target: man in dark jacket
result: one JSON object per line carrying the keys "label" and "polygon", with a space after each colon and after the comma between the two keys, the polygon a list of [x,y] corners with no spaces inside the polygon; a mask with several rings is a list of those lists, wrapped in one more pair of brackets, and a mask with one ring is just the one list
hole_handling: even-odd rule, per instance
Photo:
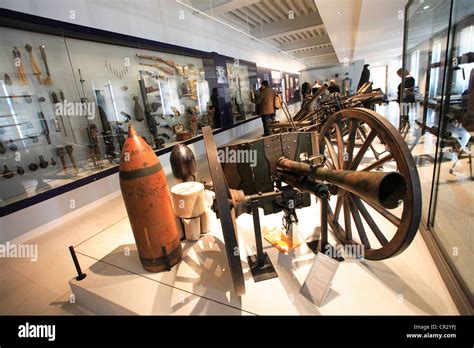
{"label": "man in dark jacket", "polygon": [[269,86],[268,81],[263,81],[261,85],[261,91],[254,103],[258,106],[259,113],[261,117],[264,129],[264,135],[270,135],[270,131],[268,125],[271,120],[275,117],[275,93]]}
{"label": "man in dark jacket", "polygon": [[369,65],[370,64],[365,64],[363,69],[359,83],[357,87],[357,91],[358,90],[366,83],[369,82],[370,78],[370,70],[368,69]]}
{"label": "man in dark jacket", "polygon": [[328,92],[331,94],[332,93],[340,93],[340,89],[339,85],[337,85],[335,80],[331,78],[330,83],[328,88]]}
{"label": "man in dark jacket", "polygon": [[[401,90],[403,87],[403,102],[408,103],[415,103],[415,94],[414,90],[415,84],[415,80],[406,69],[401,68],[397,71],[397,75],[402,79],[402,81],[398,86],[398,95],[397,100],[399,103],[402,102],[401,97]],[[403,81],[403,75],[405,75],[405,79]]]}
{"label": "man in dark jacket", "polygon": [[222,127],[221,122],[221,117],[219,103],[218,95],[218,91],[217,87],[214,87],[211,94],[210,99],[214,112],[213,115],[213,129]]}
{"label": "man in dark jacket", "polygon": [[302,90],[303,100],[309,99],[311,97],[311,93],[312,93],[310,84],[308,82],[304,82],[302,86]]}

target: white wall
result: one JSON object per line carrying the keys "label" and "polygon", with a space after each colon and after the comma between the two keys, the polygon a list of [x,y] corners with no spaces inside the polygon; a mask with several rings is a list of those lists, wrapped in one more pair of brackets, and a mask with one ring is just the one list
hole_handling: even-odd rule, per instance
{"label": "white wall", "polygon": [[398,69],[402,67],[402,63],[401,56],[391,59],[382,60],[376,61],[368,61],[367,63],[371,66],[376,66],[387,65],[387,89],[386,93],[387,93],[389,99],[396,99],[397,95],[397,88],[401,81],[401,80],[396,73]]}
{"label": "white wall", "polygon": [[[86,26],[177,45],[207,51],[214,51],[221,54],[255,62],[260,66],[296,73],[303,68],[302,64],[271,48],[264,46],[221,24],[209,19],[202,19],[192,14],[190,10],[171,0],[76,0],[72,1],[58,0],[2,0],[2,6],[8,9]],[[184,18],[180,20],[180,14],[184,14]]]}

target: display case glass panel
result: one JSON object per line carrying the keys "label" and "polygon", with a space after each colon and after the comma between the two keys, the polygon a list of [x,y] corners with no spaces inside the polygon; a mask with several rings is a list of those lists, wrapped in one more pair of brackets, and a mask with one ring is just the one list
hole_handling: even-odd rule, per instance
{"label": "display case glass panel", "polygon": [[[1,167],[0,206],[4,206],[91,176],[117,166],[129,123],[133,124],[141,136],[157,151],[200,135],[203,126],[216,124],[211,105],[210,87],[203,61],[209,66],[211,59],[197,55],[164,52],[153,45],[119,39],[84,40],[76,35],[51,35],[2,26],[0,72],[0,161]],[[244,111],[250,113],[248,104],[249,78],[248,70],[240,69],[236,82],[244,96]]]}
{"label": "display case glass panel", "polygon": [[13,202],[59,186],[76,179],[90,174],[87,158],[88,149],[78,129],[85,126],[87,118],[70,116],[69,111],[61,106],[67,105],[67,99],[77,101],[77,91],[64,37],[47,35],[2,27],[0,70],[0,157],[2,165],[2,178],[0,178],[0,207]]}
{"label": "display case glass panel", "polygon": [[[415,79],[414,99],[410,100],[411,90],[402,87],[401,128],[416,160],[421,181],[423,197],[423,214],[429,228],[452,271],[473,304],[474,278],[472,264],[474,257],[474,223],[474,179],[472,169],[472,148],[474,136],[474,74],[473,70],[474,56],[474,2],[467,0],[455,0],[451,1],[431,0],[419,1],[409,1],[406,10],[406,34],[404,52],[404,66],[407,70],[407,74]],[[409,122],[403,123],[406,116]]]}
{"label": "display case glass panel", "polygon": [[229,85],[230,99],[231,97],[232,114],[234,119],[234,123],[248,119],[255,116],[255,106],[254,101],[256,97],[257,83],[256,66],[253,64],[245,63],[238,60],[233,60],[226,63],[227,74]]}

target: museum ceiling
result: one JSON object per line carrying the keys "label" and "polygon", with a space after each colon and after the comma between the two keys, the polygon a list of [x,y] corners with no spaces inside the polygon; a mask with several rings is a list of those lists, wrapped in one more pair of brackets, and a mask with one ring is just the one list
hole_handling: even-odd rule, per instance
{"label": "museum ceiling", "polygon": [[210,19],[209,15],[218,20],[244,31],[256,38],[263,40],[268,43],[300,60],[307,66],[338,63],[338,60],[320,15],[313,0],[281,0],[277,1],[269,0],[190,0],[190,4],[197,10],[195,15]]}

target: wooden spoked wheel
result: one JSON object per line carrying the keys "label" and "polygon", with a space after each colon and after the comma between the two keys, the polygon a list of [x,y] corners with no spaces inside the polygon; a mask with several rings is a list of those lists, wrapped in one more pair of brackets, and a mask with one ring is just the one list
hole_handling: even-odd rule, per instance
{"label": "wooden spoked wheel", "polygon": [[245,284],[238,243],[237,226],[236,227],[235,212],[229,202],[232,197],[221,165],[218,160],[217,148],[212,133],[211,127],[203,127],[202,129],[205,147],[211,176],[216,197],[215,200],[224,238],[229,269],[231,274],[235,292],[237,296],[245,295]]}
{"label": "wooden spoked wheel", "polygon": [[[330,169],[337,169],[363,171],[380,171],[389,172],[398,171],[405,178],[407,191],[404,199],[397,208],[389,210],[372,202],[369,202],[354,194],[338,188],[336,197],[332,197],[328,213],[328,222],[337,239],[344,244],[359,244],[364,250],[364,258],[370,260],[382,260],[396,255],[404,251],[408,247],[415,236],[419,226],[421,213],[421,195],[420,182],[414,161],[408,147],[398,131],[385,118],[371,110],[359,108],[341,110],[330,117],[323,126],[320,133],[320,153],[325,155],[327,159],[325,163]],[[364,137],[358,136],[363,131]]]}

